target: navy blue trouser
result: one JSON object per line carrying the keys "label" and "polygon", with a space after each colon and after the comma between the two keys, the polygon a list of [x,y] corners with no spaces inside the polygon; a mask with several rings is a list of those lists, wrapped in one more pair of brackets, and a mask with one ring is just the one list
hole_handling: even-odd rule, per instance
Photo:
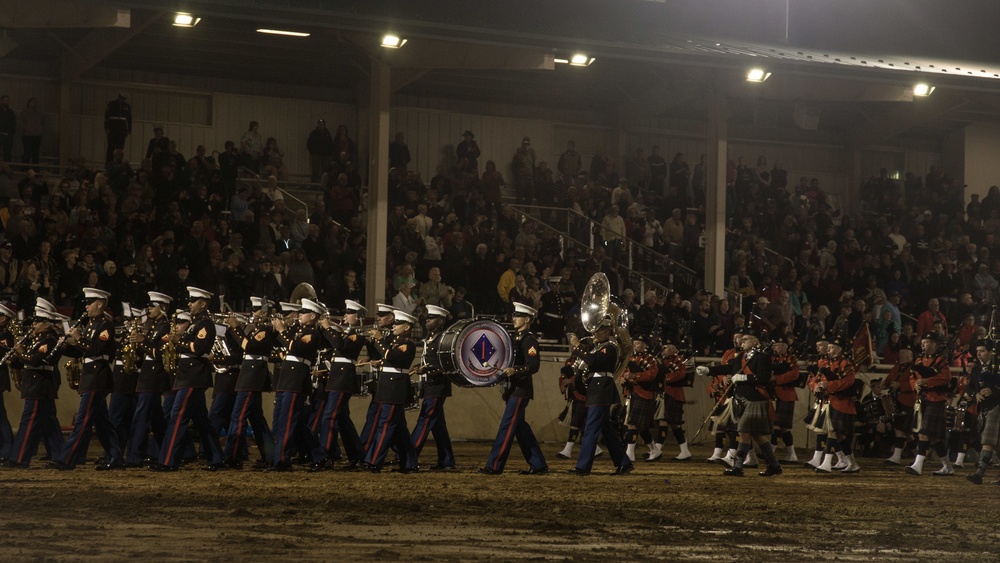
{"label": "navy blue trouser", "polygon": [[418,458],[426,442],[428,435],[433,435],[437,451],[437,466],[454,467],[455,461],[451,442],[446,423],[444,409],[445,397],[433,397],[423,399],[420,414],[411,435],[411,440],[415,453]]}
{"label": "navy blue trouser", "polygon": [[275,406],[273,418],[274,426],[273,430],[275,442],[273,460],[274,465],[289,463],[297,441],[301,441],[306,443],[314,463],[325,460],[325,453],[320,446],[317,438],[309,432],[305,402],[306,394],[286,391],[280,393]]}
{"label": "navy blue trouser", "polygon": [[350,399],[353,394],[340,391],[331,391],[328,395],[325,409],[322,416],[320,441],[328,456],[335,457],[337,434],[340,435],[347,458],[351,462],[359,462],[364,458],[365,452],[355,426],[350,415]]}
{"label": "navy blue trouser", "polygon": [[273,435],[263,413],[261,391],[239,391],[236,395],[235,403],[228,429],[227,438],[224,450],[225,459],[232,463],[236,463],[242,460],[248,425],[252,428],[255,442],[263,459],[268,462],[273,459],[275,446]]}
{"label": "navy blue trouser", "polygon": [[590,472],[592,468],[599,436],[603,436],[610,457],[616,468],[624,464],[630,464],[626,457],[626,450],[611,420],[611,405],[594,405],[587,407],[587,417],[582,436],[580,450],[576,468],[581,471]]}
{"label": "navy blue trouser", "polygon": [[417,463],[405,417],[405,406],[400,404],[380,403],[378,407],[378,420],[374,428],[370,447],[366,453],[365,462],[376,467],[381,467],[391,446],[395,446],[400,460],[400,467],[407,469],[417,468]]}
{"label": "navy blue trouser", "polygon": [[62,452],[64,445],[61,429],[56,414],[55,400],[36,400],[26,399],[18,431],[9,451],[9,459],[23,466],[27,466],[37,451],[39,441],[44,439],[46,448],[54,460]]}
{"label": "navy blue trouser", "polygon": [[531,468],[538,470],[548,467],[538,442],[530,426],[525,419],[525,411],[530,399],[525,398],[511,397],[506,402],[504,413],[491,451],[485,467],[497,472],[502,472],[508,458],[515,437],[524,457]]}
{"label": "navy blue trouser", "polygon": [[119,442],[120,449],[125,452],[130,434],[137,402],[137,398],[136,394],[128,394],[112,392],[109,399],[108,414],[109,420]]}
{"label": "navy blue trouser", "polygon": [[[163,414],[160,392],[142,392],[138,395],[125,454],[125,463],[141,465],[149,452],[153,458],[159,458],[159,452],[165,432],[167,421]],[[150,443],[147,436],[151,428],[154,442]]]}
{"label": "navy blue trouser", "polygon": [[107,391],[83,391],[80,397],[80,404],[77,412],[73,430],[66,442],[59,460],[73,468],[86,454],[93,429],[107,449],[105,456],[105,462],[111,464],[123,463],[122,451],[117,437],[109,419],[106,399]]}
{"label": "navy blue trouser", "polygon": [[14,436],[12,428],[8,418],[3,396],[3,392],[0,392],[0,459],[4,459],[8,457],[11,448],[14,441]]}
{"label": "navy blue trouser", "polygon": [[174,468],[179,465],[181,457],[180,453],[185,446],[185,439],[188,423],[192,422],[199,435],[210,464],[217,465],[223,462],[222,452],[218,440],[209,421],[206,403],[205,389],[185,387],[177,390],[173,400],[171,414],[163,444],[160,453],[159,464]]}

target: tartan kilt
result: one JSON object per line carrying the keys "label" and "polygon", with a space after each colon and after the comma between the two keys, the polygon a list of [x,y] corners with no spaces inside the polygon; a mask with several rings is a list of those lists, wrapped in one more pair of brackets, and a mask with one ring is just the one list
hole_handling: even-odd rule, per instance
{"label": "tartan kilt", "polygon": [[684,425],[684,420],[683,416],[684,412],[684,403],[675,399],[668,395],[662,395],[663,403],[663,407],[662,411],[658,409],[656,413],[656,420],[664,421],[671,425]]}
{"label": "tartan kilt", "polygon": [[983,414],[980,418],[980,424],[982,429],[981,436],[981,443],[985,445],[990,445],[995,447],[1000,445],[1000,406],[996,406]]}
{"label": "tartan kilt", "polygon": [[634,426],[639,430],[647,429],[653,426],[654,417],[657,407],[657,403],[656,399],[646,399],[641,397],[634,393],[630,398],[629,403],[629,407],[626,420],[626,424],[630,426]]}
{"label": "tartan kilt", "polygon": [[903,409],[897,412],[897,413],[892,419],[893,428],[901,431],[906,434],[910,433],[915,423],[913,410],[910,408],[903,408]]}
{"label": "tartan kilt", "polygon": [[772,432],[772,424],[770,410],[771,408],[770,401],[764,400],[762,401],[747,401],[745,409],[737,424],[737,432],[769,436]]}
{"label": "tartan kilt", "polygon": [[835,433],[845,436],[848,439],[854,435],[854,427],[856,416],[855,414],[845,413],[831,407],[828,414],[830,417],[830,423]]}
{"label": "tartan kilt", "polygon": [[574,399],[572,402],[570,420],[570,427],[579,429],[584,427],[587,415],[587,411],[586,402]]}
{"label": "tartan kilt", "polygon": [[794,419],[794,414],[796,402],[794,401],[783,401],[779,399],[775,404],[775,426],[790,429],[793,427]]}
{"label": "tartan kilt", "polygon": [[938,402],[932,402],[922,401],[920,407],[920,427],[916,431],[927,436],[930,443],[932,444],[945,439],[946,435],[946,402],[942,401]]}

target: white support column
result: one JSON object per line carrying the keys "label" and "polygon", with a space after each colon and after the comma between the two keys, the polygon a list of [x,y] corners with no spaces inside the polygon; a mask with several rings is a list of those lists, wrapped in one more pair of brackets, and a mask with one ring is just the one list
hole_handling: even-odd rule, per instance
{"label": "white support column", "polygon": [[713,92],[709,95],[708,124],[706,138],[707,150],[706,229],[705,277],[704,282],[705,289],[719,296],[725,296],[725,248],[726,226],[726,178],[728,143],[726,99],[719,92]]}
{"label": "white support column", "polygon": [[372,64],[369,112],[369,183],[369,198],[366,285],[366,305],[371,312],[375,312],[375,304],[384,299],[386,288],[386,255],[388,244],[388,157],[391,84],[391,70],[388,64],[377,58],[373,58]]}

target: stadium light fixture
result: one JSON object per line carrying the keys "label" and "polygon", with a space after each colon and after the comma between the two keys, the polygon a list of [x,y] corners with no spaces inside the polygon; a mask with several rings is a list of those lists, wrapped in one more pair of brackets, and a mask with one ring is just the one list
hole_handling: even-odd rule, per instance
{"label": "stadium light fixture", "polygon": [[930,95],[935,91],[935,87],[927,84],[928,83],[917,83],[913,88],[913,96],[926,97]]}
{"label": "stadium light fixture", "polygon": [[761,83],[768,79],[772,74],[760,68],[754,68],[749,70],[747,74],[747,81]]}
{"label": "stadium light fixture", "polygon": [[195,26],[201,21],[201,17],[195,17],[191,14],[186,12],[177,12],[174,17],[173,26],[190,28]]}
{"label": "stadium light fixture", "polygon": [[588,66],[594,62],[595,58],[582,54],[578,53],[573,55],[569,60],[569,64],[572,66]]}
{"label": "stadium light fixture", "polygon": [[407,39],[401,38],[399,36],[390,34],[386,34],[382,39],[381,46],[387,48],[397,49],[402,47],[407,41]]}

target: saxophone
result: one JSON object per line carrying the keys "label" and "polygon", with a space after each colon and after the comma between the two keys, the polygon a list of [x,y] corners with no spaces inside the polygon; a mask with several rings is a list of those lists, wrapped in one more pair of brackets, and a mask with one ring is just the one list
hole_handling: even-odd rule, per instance
{"label": "saxophone", "polygon": [[176,321],[180,312],[175,312],[171,317],[168,332],[168,341],[162,346],[161,357],[164,368],[168,373],[172,373],[176,370],[179,353],[175,343],[170,339],[176,330]]}
{"label": "saxophone", "polygon": [[78,391],[80,386],[82,373],[82,361],[78,358],[69,358],[64,366],[65,373],[68,386],[74,391]]}
{"label": "saxophone", "polygon": [[138,349],[136,344],[132,341],[131,337],[137,330],[141,328],[141,319],[131,319],[125,322],[126,331],[125,332],[125,342],[121,349],[122,361],[122,368],[124,373],[133,373],[136,369],[139,363]]}

